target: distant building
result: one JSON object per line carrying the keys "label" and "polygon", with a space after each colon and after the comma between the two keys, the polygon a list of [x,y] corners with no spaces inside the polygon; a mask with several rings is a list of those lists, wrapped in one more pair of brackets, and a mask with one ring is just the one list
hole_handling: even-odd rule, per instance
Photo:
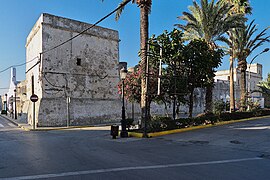
{"label": "distant building", "polygon": [[[33,114],[33,103],[29,100],[32,93],[38,95],[39,99],[36,103],[35,107],[36,111],[35,117],[38,126],[65,126],[69,117],[69,125],[81,125],[103,123],[114,121],[120,122],[121,114],[121,103],[119,95],[116,88],[119,81],[119,73],[118,69],[119,57],[119,39],[117,31],[96,26],[90,29],[74,39],[55,49],[50,49],[73,37],[90,26],[89,24],[48,14],[42,14],[38,20],[27,38],[26,47],[26,56],[27,60],[26,69],[26,80],[18,86],[22,89],[18,92],[18,96],[23,97],[21,106],[19,111],[29,124],[32,124]],[[45,53],[40,56],[41,51]]]}
{"label": "distant building", "polygon": [[[10,70],[10,80],[9,87],[7,91],[1,98],[1,104],[3,105],[0,105],[3,110],[5,110],[6,107],[4,106],[7,106],[8,114],[11,115],[12,115],[15,108],[15,94],[14,90],[16,89],[18,83],[19,85],[20,81],[17,81],[16,78],[16,68],[13,68],[13,66]],[[16,102],[19,102],[19,98],[18,97]],[[7,103],[6,101],[7,99]]]}
{"label": "distant building", "polygon": [[[229,70],[221,70],[223,71],[218,71],[216,72],[215,81],[215,86],[213,94],[213,99],[222,99],[225,101],[229,101],[230,99],[230,89],[229,81],[230,77]],[[250,92],[254,91],[259,89],[257,85],[261,80],[262,82],[262,66],[263,65],[255,63],[257,64],[251,64],[250,69],[250,73],[248,70],[246,73],[246,90],[248,91],[250,85]],[[239,102],[240,98],[240,72],[236,67],[234,70],[234,76],[235,94],[235,98],[236,102]],[[264,98],[263,98],[261,93],[256,92],[252,92],[250,96],[253,101],[259,101],[261,105],[261,107],[264,107]],[[249,77],[250,74],[250,79]],[[238,104],[240,103],[235,103]]]}

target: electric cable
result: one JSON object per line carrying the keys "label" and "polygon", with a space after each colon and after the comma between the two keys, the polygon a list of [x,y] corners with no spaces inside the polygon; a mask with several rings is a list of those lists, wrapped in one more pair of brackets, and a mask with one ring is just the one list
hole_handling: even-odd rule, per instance
{"label": "electric cable", "polygon": [[31,60],[27,62],[15,65],[10,66],[6,68],[5,69],[0,71],[0,73],[2,73],[8,70],[13,67],[19,67],[27,64],[33,61],[38,58],[38,56],[36,57]]}
{"label": "electric cable", "polygon": [[[107,18],[117,11],[122,8],[132,0],[127,0],[127,1],[120,5],[114,10],[99,20],[94,24],[82,31],[76,35],[65,41],[47,50],[40,53],[40,55],[44,54],[55,49],[59,47],[76,38],[90,29],[94,27]],[[1,71],[0,72],[0,73],[4,72],[13,67],[17,67],[22,66],[34,60],[35,59],[39,57],[35,57],[34,59],[25,63],[24,63],[17,65],[13,65]],[[38,62],[28,69],[26,73],[30,71],[29,70],[33,69],[36,65],[40,63],[40,61],[38,61]]]}

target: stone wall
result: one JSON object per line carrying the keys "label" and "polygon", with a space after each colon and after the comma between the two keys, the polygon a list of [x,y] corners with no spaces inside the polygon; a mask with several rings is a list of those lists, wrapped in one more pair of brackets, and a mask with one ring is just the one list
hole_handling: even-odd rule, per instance
{"label": "stone wall", "polygon": [[[65,126],[67,122],[67,104],[69,107],[70,125],[80,125],[101,123],[105,123],[111,121],[118,121],[121,117],[121,104],[119,96],[117,92],[117,84],[119,81],[119,73],[118,69],[119,57],[119,39],[117,31],[100,27],[94,27],[76,38],[55,49],[50,49],[73,37],[91,25],[73,20],[46,14],[42,14],[34,27],[28,37],[26,48],[27,48],[27,60],[29,61],[41,52],[46,52],[41,55],[41,63],[27,73],[28,87],[31,87],[31,76],[35,77],[35,92],[40,98],[36,105],[36,121],[39,126]],[[28,122],[31,123],[32,116],[32,112],[28,112]],[[31,96],[31,88],[27,88],[27,96]],[[30,102],[29,109],[32,109]],[[31,67],[29,64],[27,68]]]}

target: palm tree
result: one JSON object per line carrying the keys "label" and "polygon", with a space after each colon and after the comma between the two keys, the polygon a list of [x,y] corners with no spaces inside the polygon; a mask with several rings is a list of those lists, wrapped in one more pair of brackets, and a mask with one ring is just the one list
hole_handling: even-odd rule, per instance
{"label": "palm tree", "polygon": [[140,66],[141,66],[143,70],[143,74],[141,82],[141,101],[142,117],[144,124],[145,128],[146,126],[146,122],[149,117],[148,111],[149,107],[149,102],[147,102],[148,87],[147,83],[148,79],[147,70],[147,46],[149,35],[149,17],[148,17],[151,10],[152,2],[152,0],[123,0],[119,5],[120,9],[116,12],[116,20],[118,20],[125,6],[122,6],[125,4],[131,1],[132,3],[137,4],[140,9],[140,60]]}
{"label": "palm tree", "polygon": [[[190,6],[189,9],[191,13],[183,12],[183,16],[178,18],[187,22],[186,25],[177,24],[178,27],[184,30],[184,34],[185,38],[189,40],[194,39],[203,39],[207,42],[211,49],[218,48],[215,42],[221,39],[225,39],[223,35],[231,29],[243,26],[242,22],[246,18],[241,14],[234,14],[228,15],[231,10],[234,7],[228,4],[224,4],[219,1],[215,3],[214,0],[212,0],[209,3],[208,0],[201,0],[200,6],[196,1],[193,1],[193,6]],[[213,79],[209,79],[210,85],[206,89],[206,98],[205,96],[206,104],[206,111],[212,111],[212,93]],[[213,71],[212,69],[208,71]]]}
{"label": "palm tree", "polygon": [[262,30],[259,34],[255,35],[258,29],[256,23],[254,26],[254,20],[248,25],[242,29],[236,29],[234,36],[235,38],[236,56],[238,60],[238,70],[239,68],[241,74],[240,77],[241,100],[241,111],[245,110],[246,98],[246,76],[247,62],[246,60],[249,55],[256,49],[262,45],[266,42],[270,42],[270,36],[266,36],[266,32],[269,27]]}
{"label": "palm tree", "polygon": [[[232,31],[235,31],[235,29],[231,29],[231,30],[227,32],[227,33],[229,37],[226,42],[226,40],[224,41],[228,44],[229,48],[228,53],[230,56],[230,110],[231,112],[235,110],[235,102],[234,83],[234,67],[235,55],[234,48],[235,50],[234,43],[234,39],[233,34],[236,34]],[[252,9],[248,0],[219,0],[224,4],[229,4],[233,5],[233,7],[229,13],[229,15],[234,14],[251,14],[252,10]]]}
{"label": "palm tree", "polygon": [[263,81],[259,82],[260,83],[256,85],[259,87],[259,90],[255,90],[251,92],[258,92],[263,94],[269,98],[270,98],[270,74],[268,74],[268,76],[266,80],[267,81]]}

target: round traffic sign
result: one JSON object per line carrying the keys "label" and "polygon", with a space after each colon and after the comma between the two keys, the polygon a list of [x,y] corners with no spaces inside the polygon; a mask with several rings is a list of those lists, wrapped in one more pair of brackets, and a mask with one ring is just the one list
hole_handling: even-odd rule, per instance
{"label": "round traffic sign", "polygon": [[38,100],[38,96],[34,94],[32,96],[31,94],[30,100],[33,102],[37,102]]}

